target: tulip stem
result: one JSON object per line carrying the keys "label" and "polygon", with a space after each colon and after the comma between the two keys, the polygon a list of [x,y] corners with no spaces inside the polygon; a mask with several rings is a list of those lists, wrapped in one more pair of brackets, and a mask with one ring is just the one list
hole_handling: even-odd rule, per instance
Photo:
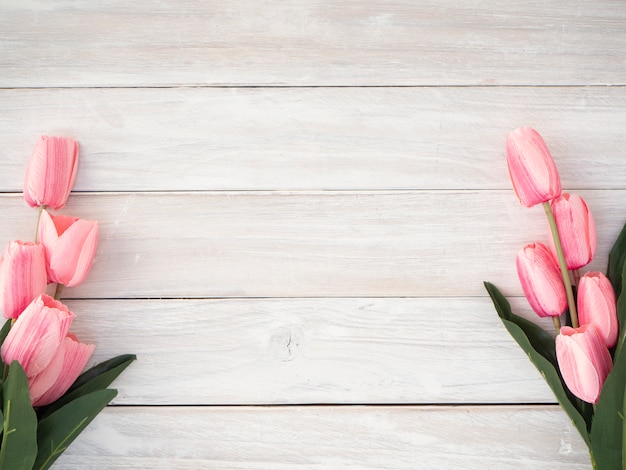
{"label": "tulip stem", "polygon": [[543,206],[547,216],[554,243],[557,256],[566,291],[570,316],[573,328],[578,328],[579,324],[573,292],[561,243],[553,212],[549,202],[544,202]]}
{"label": "tulip stem", "polygon": [[559,316],[554,316],[552,317],[555,329],[557,335],[560,334],[561,323],[560,318]]}
{"label": "tulip stem", "polygon": [[35,241],[35,243],[38,243],[38,235],[40,222],[43,210],[47,209],[45,205],[41,205],[40,207],[39,205],[39,210],[36,228]]}
{"label": "tulip stem", "polygon": [[55,290],[54,299],[56,300],[60,300],[63,291],[64,285],[60,283],[58,283]]}

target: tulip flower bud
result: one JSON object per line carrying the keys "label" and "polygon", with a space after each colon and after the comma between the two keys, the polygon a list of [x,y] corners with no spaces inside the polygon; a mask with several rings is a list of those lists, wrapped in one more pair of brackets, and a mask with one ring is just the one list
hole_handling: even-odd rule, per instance
{"label": "tulip flower bud", "polygon": [[34,299],[19,317],[11,328],[0,350],[4,363],[9,364],[16,359],[25,371],[27,377],[34,377],[43,371],[50,363],[63,340],[67,335],[74,316],[72,312],[60,302],[47,295],[43,294]]}
{"label": "tulip flower bud", "polygon": [[506,148],[507,163],[511,180],[515,191],[522,205],[530,207],[550,200],[561,195],[561,181],[554,161],[544,141],[537,131],[529,127],[523,127],[515,130],[507,135]]}
{"label": "tulip flower bud", "polygon": [[32,404],[34,406],[43,406],[52,403],[62,396],[71,386],[79,376],[95,349],[95,345],[91,345],[79,343],[72,334],[68,334],[64,339],[50,363],[41,373],[29,380],[29,387]]}
{"label": "tulip flower bud", "polygon": [[76,177],[78,158],[78,145],[76,141],[65,137],[41,136],[36,145],[27,168],[24,184],[24,196],[27,203],[32,207],[44,205],[56,210],[62,208],[66,202]]}
{"label": "tulip flower bud", "polygon": [[46,264],[43,245],[28,242],[12,241],[7,246],[0,260],[0,308],[6,318],[16,319],[35,297],[45,292],[47,283]]}
{"label": "tulip flower bud", "polygon": [[592,325],[585,325],[578,328],[565,327],[561,328],[561,334],[557,335],[555,340],[557,360],[562,377],[570,391],[579,398],[590,403],[597,403],[604,383],[613,365],[610,353],[601,338]]}
{"label": "tulip flower bud", "polygon": [[566,310],[568,305],[565,288],[557,262],[554,256],[546,246],[540,243],[535,243],[526,246],[518,252],[516,261],[518,276],[526,297],[534,311],[541,317],[552,316],[559,316]]}
{"label": "tulip flower bud", "polygon": [[[564,194],[550,202],[560,239],[567,267],[570,270],[576,270],[590,263],[594,256],[597,246],[595,224],[591,213],[586,203],[579,195]],[[550,244],[553,248],[553,240]]]}
{"label": "tulip flower bud", "polygon": [[599,272],[588,272],[580,279],[577,296],[578,300],[578,312],[580,325],[592,324],[594,328],[603,341],[607,348],[613,347],[617,342],[619,330],[619,325],[616,310],[616,296],[610,280],[603,274]]}
{"label": "tulip flower bud", "polygon": [[72,287],[81,283],[87,275],[91,267],[95,255],[98,237],[98,221],[85,220],[63,215],[54,215],[44,210],[41,215],[39,230],[39,239],[45,248],[45,254],[48,265],[48,277],[50,281]]}

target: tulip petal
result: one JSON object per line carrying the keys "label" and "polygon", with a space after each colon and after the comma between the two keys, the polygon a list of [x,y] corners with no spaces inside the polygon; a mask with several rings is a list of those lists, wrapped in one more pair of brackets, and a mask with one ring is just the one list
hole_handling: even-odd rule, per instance
{"label": "tulip petal", "polygon": [[67,334],[74,315],[64,306],[59,302],[46,295],[41,295],[28,306],[16,321],[6,338],[0,349],[4,363],[10,363],[15,359],[21,364],[27,376],[32,377],[42,372],[50,363],[63,339]]}
{"label": "tulip petal", "polygon": [[36,145],[27,168],[24,184],[24,195],[28,204],[32,206],[46,205],[54,209],[59,209],[64,206],[76,176],[78,156],[78,145],[76,141],[65,137],[41,136]]}
{"label": "tulip petal", "polygon": [[[561,196],[551,201],[551,205],[561,242],[568,270],[578,269],[590,263],[594,256],[597,246],[594,220],[588,206],[580,196],[565,193]],[[551,240],[551,249],[555,252],[553,241]]]}
{"label": "tulip petal", "polygon": [[42,406],[53,402],[62,396],[71,386],[80,374],[93,353],[96,345],[91,345],[80,343],[68,336],[64,340],[60,348],[63,358],[63,366],[55,381],[45,392],[33,399],[33,406]]}
{"label": "tulip petal", "polygon": [[520,283],[529,303],[535,312],[541,317],[561,315],[567,309],[567,299],[564,285],[554,257],[545,245],[537,242],[526,246],[518,252],[516,263]]}
{"label": "tulip petal", "polygon": [[0,308],[6,318],[16,319],[34,298],[45,292],[47,282],[44,246],[28,242],[14,241],[8,244],[0,260]]}
{"label": "tulip petal", "polygon": [[509,173],[515,191],[521,203],[527,207],[548,201],[560,195],[561,191],[561,184],[558,171],[548,148],[538,132],[531,128],[526,127],[515,130],[507,135],[506,146],[506,154]]}
{"label": "tulip petal", "polygon": [[53,275],[51,277],[60,283],[70,287],[79,284],[87,275],[92,263],[96,248],[97,238],[97,223],[94,221],[90,221],[79,219],[67,229],[50,250],[51,251],[50,262],[50,269]]}
{"label": "tulip petal", "polygon": [[50,362],[39,374],[29,379],[29,387],[31,399],[33,403],[40,397],[55,383],[63,368],[64,362],[65,349],[62,342]]}
{"label": "tulip petal", "polygon": [[580,280],[578,290],[578,302],[579,320],[581,325],[592,324],[599,335],[607,347],[612,348],[617,342],[619,331],[619,324],[617,316],[616,297],[610,281],[603,273],[597,272],[587,272]]}
{"label": "tulip petal", "polygon": [[576,329],[565,327],[561,328],[561,333],[555,339],[557,359],[562,376],[570,391],[576,396],[589,403],[597,403],[604,383],[610,371],[612,364],[610,353],[595,330],[592,325],[586,325]]}

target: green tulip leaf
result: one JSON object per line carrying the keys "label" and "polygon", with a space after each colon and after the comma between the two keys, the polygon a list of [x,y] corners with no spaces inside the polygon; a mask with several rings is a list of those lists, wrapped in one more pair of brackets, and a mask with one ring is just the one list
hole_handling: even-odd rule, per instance
{"label": "green tulip leaf", "polygon": [[[126,354],[124,355],[117,356],[94,366],[80,375],[67,392],[70,393],[96,378],[97,377],[112,370],[119,370],[118,375],[134,360],[136,360],[136,355],[130,354]],[[123,366],[120,370],[119,366]]]}
{"label": "green tulip leaf", "polygon": [[486,282],[485,286],[492,300],[500,318],[507,330],[525,352],[531,361],[540,372],[552,390],[559,403],[567,414],[587,445],[591,447],[589,432],[591,427],[592,409],[572,394],[565,385],[559,371],[556,359],[554,338],[537,325],[512,313],[509,303],[504,296],[493,284]]}
{"label": "green tulip leaf", "polygon": [[[618,314],[621,327],[620,337],[614,358],[614,365],[605,382],[598,402],[591,430],[592,449],[598,468],[622,468],[622,451],[623,429],[624,425],[622,413],[625,398],[624,393],[626,386],[626,355],[621,353],[624,340],[623,336],[626,317],[626,295],[620,295],[618,302]],[[621,275],[622,292],[626,291],[626,264],[624,264]]]}
{"label": "green tulip leaf", "polygon": [[609,254],[609,259],[607,272],[607,276],[610,280],[617,296],[619,297],[622,289],[622,269],[626,260],[626,223],[620,233]]}
{"label": "green tulip leaf", "polygon": [[14,470],[30,470],[37,455],[37,420],[35,412],[31,404],[28,381],[23,369],[17,361],[13,361],[10,366],[8,375],[2,387],[3,421],[3,430],[0,451],[0,468]]}
{"label": "green tulip leaf", "polygon": [[[624,296],[620,295],[617,299],[617,310],[618,322],[620,326],[620,330],[617,343],[615,348],[614,359],[614,363],[618,357],[621,353],[623,345],[625,340],[626,328],[626,295]],[[626,277],[626,261],[622,266],[622,274],[620,278],[623,281]]]}
{"label": "green tulip leaf", "polygon": [[[12,324],[12,319],[8,319],[0,330],[0,346],[3,344],[11,328]],[[5,364],[1,357],[0,358],[0,371],[4,369]]]}
{"label": "green tulip leaf", "polygon": [[97,390],[105,389],[136,359],[135,355],[126,354],[128,355],[121,355],[103,362],[96,365],[79,376],[75,382],[65,394],[57,400],[49,405],[39,409],[38,413],[41,419],[49,415],[75,399]]}
{"label": "green tulip leaf", "polygon": [[39,449],[33,469],[42,470],[49,468],[75,439],[96,416],[117,394],[117,390],[110,389],[96,391],[82,396],[64,406],[40,421],[37,431],[37,440]]}

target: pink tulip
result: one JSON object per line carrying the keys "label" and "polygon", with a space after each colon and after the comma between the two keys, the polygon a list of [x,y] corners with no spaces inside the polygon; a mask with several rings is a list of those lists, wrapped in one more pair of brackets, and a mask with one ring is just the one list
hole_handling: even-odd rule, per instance
{"label": "pink tulip", "polygon": [[39,230],[39,239],[45,248],[45,254],[48,265],[48,277],[50,281],[70,287],[80,284],[86,277],[91,267],[95,255],[98,237],[98,221],[85,220],[63,215],[54,215],[44,210],[41,215]]}
{"label": "pink tulip", "polygon": [[579,195],[564,194],[550,202],[559,234],[568,270],[576,270],[590,263],[594,256],[597,246],[595,224],[591,213],[586,203]]}
{"label": "pink tulip", "polygon": [[27,203],[32,207],[44,205],[56,209],[62,208],[66,202],[74,182],[76,175],[78,159],[78,145],[76,141],[65,137],[41,136],[36,145],[28,165],[24,185],[24,196]]}
{"label": "pink tulip", "polygon": [[540,317],[561,315],[567,308],[568,304],[565,289],[560,271],[556,260],[548,248],[540,243],[534,243],[526,246],[518,252],[516,261],[518,276],[524,292],[532,308]]}
{"label": "pink tulip", "polygon": [[10,330],[0,350],[4,362],[8,364],[15,360],[19,362],[23,368],[27,377],[31,378],[42,372],[50,363],[62,342],[67,335],[74,316],[72,312],[60,302],[44,294],[37,297],[20,315]]}
{"label": "pink tulip", "polygon": [[544,141],[537,131],[529,127],[522,127],[508,134],[506,144],[506,156],[510,177],[515,191],[520,201],[524,206],[530,207],[550,200],[561,195],[561,184],[559,174],[553,159]]}
{"label": "pink tulip", "polygon": [[62,342],[55,355],[46,369],[29,381],[31,399],[33,406],[42,406],[53,402],[62,396],[71,386],[81,373],[87,362],[93,353],[95,346],[86,344],[79,343],[73,335],[69,334]]}
{"label": "pink tulip", "polygon": [[604,383],[612,367],[612,362],[610,354],[604,343],[592,325],[585,325],[578,328],[565,327],[561,328],[561,333],[556,338],[556,352],[558,364],[564,381],[571,392],[580,399],[590,403],[597,403]]}
{"label": "pink tulip", "polygon": [[619,325],[616,310],[616,296],[611,283],[605,275],[599,272],[587,272],[580,280],[578,290],[578,308],[579,320],[581,325],[592,324],[608,349],[612,347],[617,343],[619,329]]}
{"label": "pink tulip", "polygon": [[44,246],[30,242],[12,241],[7,246],[0,260],[0,308],[6,318],[16,319],[35,297],[45,292],[47,283],[45,254],[44,256]]}

